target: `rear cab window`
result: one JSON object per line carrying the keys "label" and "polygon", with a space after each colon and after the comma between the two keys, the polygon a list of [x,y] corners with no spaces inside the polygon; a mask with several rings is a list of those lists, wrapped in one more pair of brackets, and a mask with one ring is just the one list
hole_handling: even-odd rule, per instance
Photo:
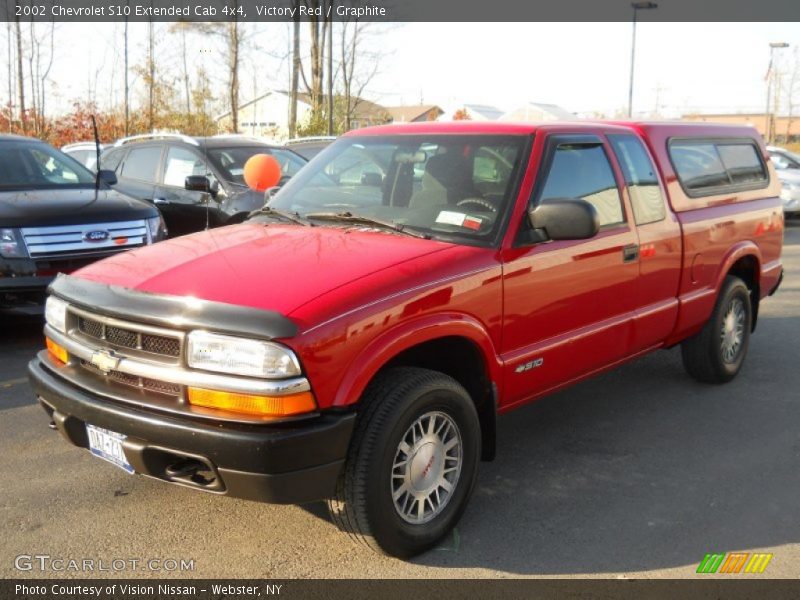
{"label": "rear cab window", "polygon": [[679,181],[687,196],[695,198],[746,190],[759,189],[769,186],[769,178],[766,167],[754,139],[728,138],[706,139],[693,138],[691,139],[671,139],[668,146],[670,159],[676,172]]}
{"label": "rear cab window", "polygon": [[641,225],[662,221],[666,216],[666,208],[656,169],[642,142],[637,136],[628,134],[609,134],[608,137],[624,176],[636,224]]}

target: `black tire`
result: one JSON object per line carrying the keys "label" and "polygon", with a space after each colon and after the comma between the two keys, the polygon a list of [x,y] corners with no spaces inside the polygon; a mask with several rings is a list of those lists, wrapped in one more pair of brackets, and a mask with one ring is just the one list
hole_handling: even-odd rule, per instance
{"label": "black tire", "polygon": [[[740,371],[747,352],[752,325],[752,305],[750,291],[742,280],[734,276],[727,276],[722,287],[711,317],[699,333],[683,342],[681,346],[683,364],[687,372],[694,378],[704,383],[719,384],[732,380]],[[734,305],[743,309],[742,337],[737,349],[732,355],[726,356],[722,330]]]}
{"label": "black tire", "polygon": [[[451,377],[426,369],[410,367],[397,367],[378,374],[365,391],[345,466],[338,482],[336,496],[328,501],[329,509],[335,525],[375,551],[401,558],[407,558],[423,552],[436,545],[455,525],[465,509],[474,486],[481,449],[480,423],[473,401],[463,387]],[[440,423],[453,422],[460,439],[460,471],[447,498],[437,510],[431,501],[431,519],[423,523],[409,523],[396,507],[393,498],[393,486],[398,485],[394,463],[400,452],[401,441],[407,440],[413,424],[427,415],[442,415]],[[422,446],[407,461],[410,469],[418,456],[425,465],[419,485],[424,483],[430,472],[434,481],[447,465],[444,455],[453,450],[431,452],[429,460],[422,455]],[[416,507],[423,506],[427,511],[427,504],[417,502]],[[435,491],[437,500],[443,487]]]}

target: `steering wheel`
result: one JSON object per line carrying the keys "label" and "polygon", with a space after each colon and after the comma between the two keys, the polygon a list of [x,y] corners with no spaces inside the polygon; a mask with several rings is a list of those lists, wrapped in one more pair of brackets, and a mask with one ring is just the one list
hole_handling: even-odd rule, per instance
{"label": "steering wheel", "polygon": [[497,212],[497,208],[490,202],[484,199],[480,198],[473,197],[464,199],[456,203],[456,207],[462,207],[468,205],[474,205],[478,206],[482,209],[488,210],[495,213]]}

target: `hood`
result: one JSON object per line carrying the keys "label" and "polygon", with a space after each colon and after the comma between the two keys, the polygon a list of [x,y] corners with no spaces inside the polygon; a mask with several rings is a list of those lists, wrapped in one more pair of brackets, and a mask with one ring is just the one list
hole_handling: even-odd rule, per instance
{"label": "hood", "polygon": [[244,223],[177,238],[114,256],[93,264],[75,273],[77,277],[152,293],[197,297],[201,299],[276,311],[286,315],[307,302],[335,289],[385,269],[454,247],[447,243],[382,232],[321,226],[311,227],[293,225]]}
{"label": "hood", "polygon": [[139,219],[155,216],[157,212],[153,206],[145,202],[131,198],[113,190],[97,190],[93,189],[64,189],[13,191],[0,191],[0,226],[14,227],[81,224]]}

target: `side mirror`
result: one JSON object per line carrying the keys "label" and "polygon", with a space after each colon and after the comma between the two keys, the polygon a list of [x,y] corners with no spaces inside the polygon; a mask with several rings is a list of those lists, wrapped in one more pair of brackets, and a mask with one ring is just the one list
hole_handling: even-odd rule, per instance
{"label": "side mirror", "polygon": [[216,182],[212,183],[207,176],[197,175],[193,175],[185,177],[185,189],[189,191],[195,191],[209,193],[214,197],[218,192],[219,188]]}
{"label": "side mirror", "polygon": [[528,215],[530,223],[534,230],[543,231],[549,240],[576,240],[593,238],[598,232],[600,227],[599,216],[594,206],[585,200],[570,198],[555,198],[545,200],[529,211]]}
{"label": "side mirror", "polygon": [[115,185],[118,181],[115,171],[111,170],[102,169],[97,172],[97,176],[99,180],[110,186]]}

